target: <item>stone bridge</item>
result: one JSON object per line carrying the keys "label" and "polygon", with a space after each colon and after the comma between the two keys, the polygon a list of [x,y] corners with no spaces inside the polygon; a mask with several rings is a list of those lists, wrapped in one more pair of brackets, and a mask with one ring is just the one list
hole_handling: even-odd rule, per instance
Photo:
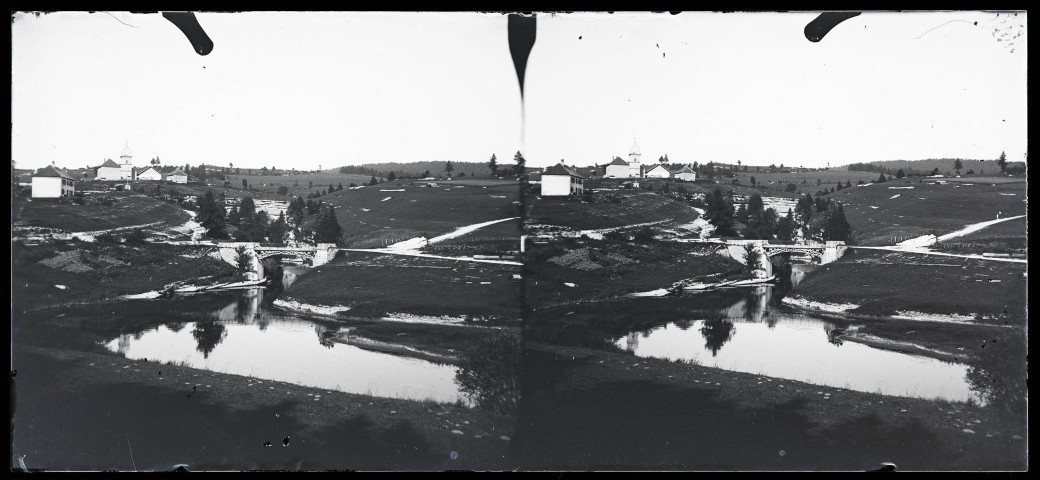
{"label": "stone bridge", "polygon": [[734,239],[724,241],[732,258],[745,264],[745,245],[753,244],[761,248],[762,253],[769,257],[786,253],[800,253],[818,259],[821,264],[831,263],[843,256],[847,248],[844,241],[828,241],[824,243],[794,244],[772,244],[767,240],[747,240]]}
{"label": "stone bridge", "polygon": [[320,243],[315,246],[308,246],[296,247],[285,245],[264,245],[254,242],[222,242],[217,245],[222,260],[237,267],[238,263],[238,248],[244,248],[252,262],[251,269],[258,279],[264,275],[262,260],[266,258],[277,257],[292,257],[309,261],[311,267],[323,265],[331,261],[339,251],[338,247],[331,243]]}

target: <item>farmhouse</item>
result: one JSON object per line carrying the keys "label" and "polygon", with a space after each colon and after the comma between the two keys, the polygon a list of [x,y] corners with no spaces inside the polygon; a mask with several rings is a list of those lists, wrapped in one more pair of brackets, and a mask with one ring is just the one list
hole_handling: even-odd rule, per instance
{"label": "farmhouse", "polygon": [[562,162],[549,168],[542,172],[541,183],[541,196],[566,196],[572,194],[580,195],[584,193],[584,183],[585,177],[581,176],[577,171],[565,165]]}
{"label": "farmhouse", "polygon": [[161,180],[173,183],[186,184],[188,177],[179,167],[166,167],[161,170]]}
{"label": "farmhouse", "polygon": [[48,198],[71,197],[75,194],[75,180],[70,176],[52,165],[43,168],[33,174],[32,179],[31,194],[32,198]]}
{"label": "farmhouse", "polygon": [[676,165],[678,166],[673,166],[670,172],[672,177],[680,180],[692,182],[696,180],[696,172],[688,165]]}
{"label": "farmhouse", "polygon": [[643,173],[646,178],[671,178],[671,173],[665,164],[658,164],[650,167]]}
{"label": "farmhouse", "polygon": [[137,170],[136,179],[144,181],[159,181],[163,179],[161,172],[157,170],[154,166],[147,166]]}

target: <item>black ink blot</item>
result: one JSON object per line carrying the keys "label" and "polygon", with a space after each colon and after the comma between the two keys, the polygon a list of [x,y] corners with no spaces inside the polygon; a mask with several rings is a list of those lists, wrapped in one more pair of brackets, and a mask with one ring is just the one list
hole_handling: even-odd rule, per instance
{"label": "black ink blot", "polygon": [[819,15],[819,16],[807,24],[804,30],[804,34],[807,39],[812,42],[818,42],[831,30],[840,23],[850,18],[860,15],[860,12],[826,12]]}
{"label": "black ink blot", "polygon": [[522,99],[524,92],[524,79],[528,58],[535,42],[536,32],[536,17],[533,15],[528,16],[515,14],[509,14],[507,27],[509,46],[520,87]]}
{"label": "black ink blot", "polygon": [[179,29],[188,39],[197,53],[201,55],[208,55],[212,50],[214,45],[212,41],[205,32],[192,12],[163,12],[162,15]]}

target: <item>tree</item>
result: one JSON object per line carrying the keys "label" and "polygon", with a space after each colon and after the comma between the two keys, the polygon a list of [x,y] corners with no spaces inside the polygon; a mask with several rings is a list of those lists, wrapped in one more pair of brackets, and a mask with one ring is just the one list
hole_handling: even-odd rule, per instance
{"label": "tree", "polygon": [[845,187],[848,188],[852,187],[851,181],[849,180],[847,180]]}
{"label": "tree", "polygon": [[218,202],[211,190],[207,190],[206,194],[199,198],[199,212],[198,216],[199,222],[207,231],[206,235],[210,238],[220,239],[224,239],[228,238],[226,230],[226,210],[222,202]]}
{"label": "tree", "polygon": [[879,177],[877,181],[877,183],[883,183],[887,181],[887,180],[884,174],[882,172]]}
{"label": "tree", "polygon": [[235,249],[236,255],[236,261],[238,268],[239,272],[244,273],[252,270],[252,257],[244,246],[240,246]]}
{"label": "tree", "polygon": [[709,222],[713,224],[716,228],[716,232],[721,236],[735,235],[734,226],[734,207],[731,199],[729,195],[725,195],[720,188],[716,188],[713,192],[706,197],[707,208],[705,214]]}
{"label": "tree", "polygon": [[515,168],[515,174],[518,176],[523,174],[525,166],[526,161],[519,150],[514,156]]}
{"label": "tree", "polygon": [[246,179],[244,177],[242,180],[242,188],[244,189],[248,189],[248,183]]}
{"label": "tree", "polygon": [[902,168],[897,171],[896,177],[897,179],[901,179],[905,177],[905,174]]}
{"label": "tree", "polygon": [[796,184],[792,183],[788,183],[785,189],[786,192],[792,193],[796,192],[798,188]]}
{"label": "tree", "polygon": [[497,176],[498,165],[497,162],[497,158],[495,154],[492,154],[492,155],[488,163],[488,166],[493,176]]}
{"label": "tree", "polygon": [[423,174],[423,178],[429,178],[430,176],[430,172],[429,170],[425,170]]}
{"label": "tree", "polygon": [[757,185],[756,184],[756,180],[754,176],[751,176],[750,179],[750,184],[753,186]]}
{"label": "tree", "polygon": [[777,230],[776,228],[777,239],[781,241],[791,241],[795,226],[792,210],[789,209],[786,216],[780,218],[777,223]]}
{"label": "tree", "polygon": [[1003,150],[1000,156],[997,161],[998,166],[1000,169],[1002,173],[1006,172],[1007,165],[1006,154]]}
{"label": "tree", "polygon": [[962,169],[963,165],[962,161],[959,159],[955,159],[954,164],[954,168],[958,175],[960,174],[960,170]]}
{"label": "tree", "polygon": [[388,174],[387,179],[387,181],[395,181],[397,178],[396,174],[392,171]]}
{"label": "tree", "polygon": [[378,181],[375,176],[372,176],[368,184],[370,186],[374,186],[378,185]]}
{"label": "tree", "polygon": [[932,175],[939,175],[940,173],[939,168],[937,167],[935,168],[934,168],[931,174]]}
{"label": "tree", "polygon": [[748,243],[744,247],[745,271],[750,275],[758,268],[762,262],[762,254],[755,244]]}
{"label": "tree", "polygon": [[278,187],[277,194],[280,195],[287,195],[288,193],[288,187],[284,185]]}
{"label": "tree", "polygon": [[455,168],[451,161],[447,161],[445,165],[444,169],[448,177],[450,177]]}
{"label": "tree", "polygon": [[316,243],[339,243],[343,233],[342,229],[337,220],[332,206],[327,204],[322,206],[318,214],[317,224],[315,228],[315,239]]}
{"label": "tree", "polygon": [[841,241],[850,242],[852,238],[852,229],[850,225],[847,221],[841,203],[837,202],[831,202],[828,207],[823,225],[823,239],[826,241]]}
{"label": "tree", "polygon": [[337,185],[337,191],[341,191],[343,188],[342,182]]}
{"label": "tree", "polygon": [[764,238],[761,231],[764,218],[764,204],[761,195],[756,193],[749,198],[747,206],[747,224],[752,238]]}

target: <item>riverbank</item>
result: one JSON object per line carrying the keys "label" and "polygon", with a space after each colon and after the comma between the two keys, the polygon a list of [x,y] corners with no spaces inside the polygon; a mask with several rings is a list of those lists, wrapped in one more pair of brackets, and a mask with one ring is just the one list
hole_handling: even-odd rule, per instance
{"label": "riverbank", "polygon": [[345,252],[326,265],[311,269],[297,279],[280,298],[285,302],[295,302],[299,305],[316,305],[329,307],[326,313],[348,311],[350,316],[361,318],[381,318],[393,314],[406,314],[438,317],[445,316],[485,320],[490,324],[500,321],[508,323],[519,321],[521,309],[520,283],[512,280],[512,275],[520,273],[519,266],[388,255],[376,253]]}
{"label": "riverbank", "polygon": [[86,242],[71,240],[49,242],[32,246],[17,242],[12,242],[12,307],[21,312],[79,304],[87,304],[114,300],[124,296],[159,290],[173,282],[192,281],[216,283],[238,280],[237,270],[232,266],[210,255],[212,247],[163,245],[140,242]]}
{"label": "riverbank", "polygon": [[660,241],[645,238],[640,242],[631,242],[621,238],[597,240],[589,238],[557,238],[545,244],[531,246],[525,260],[524,273],[526,280],[524,298],[530,308],[539,309],[563,305],[602,301],[631,294],[670,287],[675,282],[697,278],[706,282],[719,282],[747,278],[745,267],[725,254],[715,253],[717,245],[697,245]]}
{"label": "riverbank", "polygon": [[856,305],[842,313],[877,316],[900,316],[910,312],[940,316],[967,316],[979,323],[1023,326],[1025,321],[1027,279],[1024,275],[1028,265],[1023,264],[956,258],[938,260],[932,257],[903,252],[856,251],[851,250],[837,262],[822,266],[808,273],[791,294],[805,301],[829,304],[847,304]]}
{"label": "riverbank", "polygon": [[515,467],[508,459],[514,419],[466,406],[358,395],[142,360],[130,360],[116,355],[36,346],[15,345],[12,379],[12,411],[15,422],[12,434],[12,466],[21,458],[29,469],[64,470],[171,470],[180,463],[190,470],[316,470],[339,469],[382,470],[511,469]]}
{"label": "riverbank", "polygon": [[550,345],[528,341],[524,361],[526,389],[515,441],[522,469],[554,469],[813,470],[866,470],[880,468],[882,462],[894,462],[900,470],[1024,470],[1027,466],[1026,419],[1001,415],[997,410],[964,404],[878,395],[650,358],[642,358],[612,351]]}

